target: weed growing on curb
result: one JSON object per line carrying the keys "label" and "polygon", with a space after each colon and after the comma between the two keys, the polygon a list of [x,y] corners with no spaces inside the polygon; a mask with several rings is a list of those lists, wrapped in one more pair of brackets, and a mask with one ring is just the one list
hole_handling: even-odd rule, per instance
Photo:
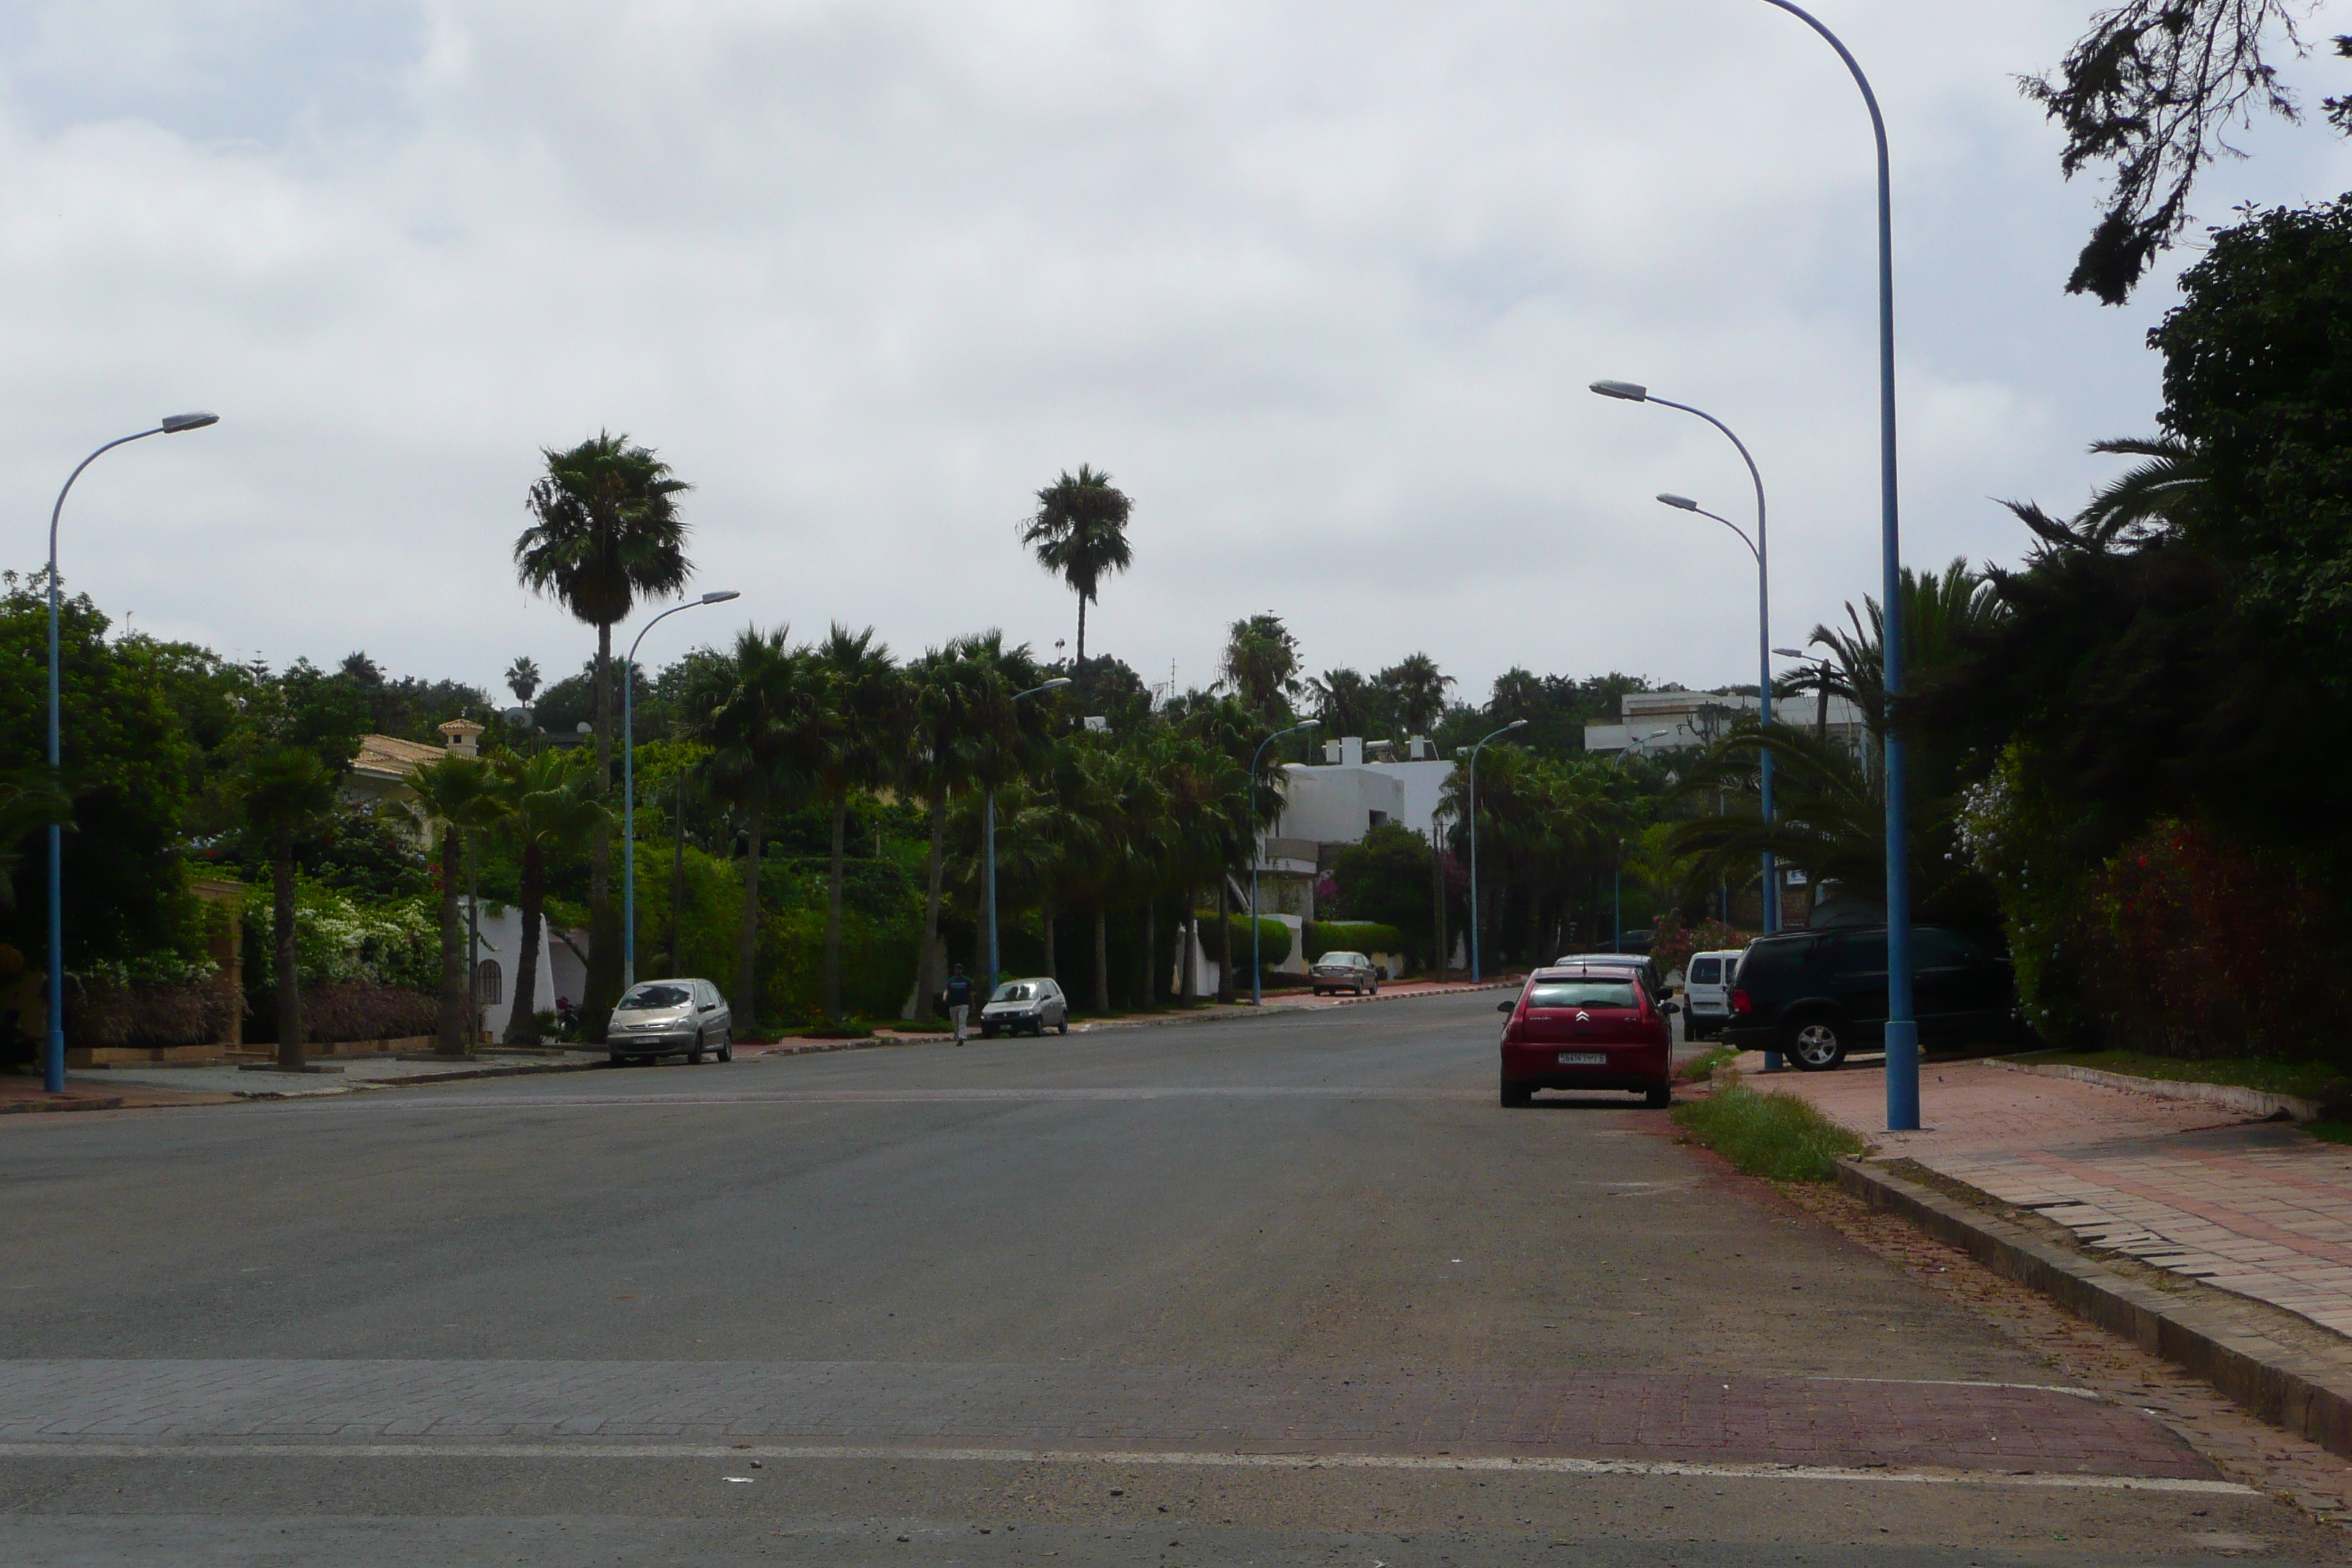
{"label": "weed growing on curb", "polygon": [[1675,1121],[1700,1143],[1720,1153],[1744,1173],[1781,1181],[1827,1182],[1834,1178],[1836,1160],[1863,1152],[1863,1139],[1829,1120],[1806,1100],[1778,1093],[1759,1094],[1726,1075],[1708,1097],[1682,1103],[1673,1113]]}

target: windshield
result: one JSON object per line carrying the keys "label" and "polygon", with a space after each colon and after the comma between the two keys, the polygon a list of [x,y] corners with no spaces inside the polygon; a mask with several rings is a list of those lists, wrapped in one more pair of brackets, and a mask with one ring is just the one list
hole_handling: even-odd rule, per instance
{"label": "windshield", "polygon": [[1368,962],[1362,955],[1352,952],[1342,952],[1327,953],[1318,962],[1327,965],[1349,967],[1365,965]]}
{"label": "windshield", "polygon": [[1631,1009],[1635,1006],[1634,988],[1630,980],[1591,978],[1536,982],[1529,991],[1527,1005],[1531,1008],[1585,1008],[1597,1007]]}
{"label": "windshield", "polygon": [[651,984],[638,986],[627,994],[618,1005],[620,1010],[648,1010],[676,1007],[688,1005],[691,999],[690,992],[685,986],[665,984]]}
{"label": "windshield", "polygon": [[1024,1001],[1033,999],[1032,989],[1028,984],[1015,982],[1007,982],[1000,985],[992,996],[992,1001]]}

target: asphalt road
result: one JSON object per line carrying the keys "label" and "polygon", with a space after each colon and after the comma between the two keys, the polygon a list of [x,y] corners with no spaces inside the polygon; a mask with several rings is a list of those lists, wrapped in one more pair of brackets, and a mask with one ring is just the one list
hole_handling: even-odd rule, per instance
{"label": "asphalt road", "polygon": [[2048,1387],[2049,1369],[1983,1321],[1662,1135],[1667,1121],[1619,1095],[1503,1112],[1495,1098],[1491,994],[1377,1002],[1253,1021],[470,1083],[310,1102],[8,1119],[0,1128],[0,1560],[14,1564],[864,1563],[2120,1563],[2343,1560],[2334,1538],[2221,1473],[2136,1409]]}

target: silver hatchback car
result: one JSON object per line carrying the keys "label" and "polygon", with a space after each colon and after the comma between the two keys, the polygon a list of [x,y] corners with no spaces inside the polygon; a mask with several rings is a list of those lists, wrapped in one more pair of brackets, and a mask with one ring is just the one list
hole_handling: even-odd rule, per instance
{"label": "silver hatchback car", "polygon": [[1063,1035],[1068,1034],[1068,1007],[1066,994],[1053,979],[1045,976],[1003,982],[981,1010],[980,1031],[984,1038],[992,1038],[1001,1032],[1017,1035],[1024,1031],[1041,1037],[1051,1026]]}
{"label": "silver hatchback car", "polygon": [[612,1014],[607,1031],[608,1059],[615,1067],[634,1059],[656,1060],[665,1056],[683,1055],[689,1063],[699,1064],[708,1053],[723,1062],[732,1061],[731,1011],[723,994],[708,980],[687,978],[640,982],[625,994]]}

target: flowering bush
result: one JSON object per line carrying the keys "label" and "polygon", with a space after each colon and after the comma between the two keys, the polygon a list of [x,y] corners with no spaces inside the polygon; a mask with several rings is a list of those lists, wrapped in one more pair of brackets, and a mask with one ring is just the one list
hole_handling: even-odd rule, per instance
{"label": "flowering bush", "polygon": [[1678,911],[1670,910],[1658,916],[1649,953],[1662,975],[1685,970],[1693,952],[1743,949],[1753,938],[1753,933],[1740,931],[1710,917],[1685,927]]}
{"label": "flowering bush", "polygon": [[[439,984],[439,934],[437,910],[429,897],[362,903],[345,891],[306,880],[297,883],[296,941],[299,973],[305,989],[340,983],[360,983],[431,992]],[[254,912],[262,958],[256,979],[266,985],[270,978],[269,911],[265,904]]]}

